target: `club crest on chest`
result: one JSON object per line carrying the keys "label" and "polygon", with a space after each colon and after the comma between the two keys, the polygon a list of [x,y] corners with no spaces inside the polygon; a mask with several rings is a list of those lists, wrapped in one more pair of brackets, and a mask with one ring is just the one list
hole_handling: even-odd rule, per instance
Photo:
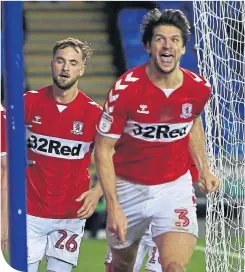
{"label": "club crest on chest", "polygon": [[192,104],[188,103],[186,103],[182,105],[182,112],[180,116],[182,118],[186,119],[192,116],[192,106],[193,108]]}
{"label": "club crest on chest", "polygon": [[72,134],[77,135],[82,135],[83,133],[83,129],[84,125],[83,122],[78,121],[74,121],[73,124],[73,129],[71,131]]}

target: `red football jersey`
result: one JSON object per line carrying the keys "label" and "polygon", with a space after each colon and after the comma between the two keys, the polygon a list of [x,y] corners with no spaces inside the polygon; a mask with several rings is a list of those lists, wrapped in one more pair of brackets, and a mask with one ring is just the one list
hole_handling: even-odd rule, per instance
{"label": "red football jersey", "polygon": [[7,150],[6,149],[6,114],[5,110],[2,106],[1,104],[0,109],[1,107],[1,156],[7,155],[6,154]]}
{"label": "red football jersey", "polygon": [[63,104],[59,103],[53,98],[51,86],[25,93],[25,124],[33,126],[27,129],[27,135],[29,144],[28,153],[28,159],[37,162],[34,166],[27,167],[27,204],[28,214],[39,217],[48,218],[77,218],[77,211],[81,206],[81,202],[76,202],[75,199],[89,189],[90,181],[88,170],[91,160],[91,154],[93,149],[96,132],[96,125],[101,114],[101,109],[96,103],[80,91],[75,99],[70,104]]}
{"label": "red football jersey", "polygon": [[159,184],[172,181],[186,173],[189,168],[188,158],[189,132],[196,117],[200,115],[210,95],[210,84],[202,77],[182,68],[184,79],[182,86],[174,90],[163,90],[154,85],[147,75],[145,69],[146,64],[132,69],[125,73],[118,79],[108,95],[98,127],[98,131],[102,135],[113,138],[118,139],[115,148],[114,163],[116,175],[126,179],[137,183],[150,185]]}

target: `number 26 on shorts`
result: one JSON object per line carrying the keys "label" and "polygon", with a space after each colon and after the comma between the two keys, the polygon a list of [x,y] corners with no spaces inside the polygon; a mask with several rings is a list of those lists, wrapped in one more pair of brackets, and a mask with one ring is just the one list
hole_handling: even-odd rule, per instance
{"label": "number 26 on shorts", "polygon": [[77,234],[73,234],[67,241],[63,243],[63,242],[67,237],[67,232],[64,230],[59,230],[58,233],[62,235],[60,239],[56,242],[55,247],[55,248],[62,249],[66,248],[68,252],[75,252],[77,250],[78,246],[76,240],[75,240],[78,236]]}

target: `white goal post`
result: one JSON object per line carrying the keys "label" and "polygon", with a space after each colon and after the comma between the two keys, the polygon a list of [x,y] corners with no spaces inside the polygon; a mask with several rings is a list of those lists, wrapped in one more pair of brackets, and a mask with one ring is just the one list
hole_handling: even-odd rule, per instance
{"label": "white goal post", "polygon": [[245,272],[245,173],[245,119],[244,115],[245,109],[245,0],[237,1],[211,1],[202,0],[193,2],[195,41],[195,46],[197,51],[199,72],[210,81],[212,88],[212,96],[205,109],[204,121],[207,152],[212,169],[222,182],[220,190],[207,196],[206,231],[206,245],[205,256],[207,272]]}

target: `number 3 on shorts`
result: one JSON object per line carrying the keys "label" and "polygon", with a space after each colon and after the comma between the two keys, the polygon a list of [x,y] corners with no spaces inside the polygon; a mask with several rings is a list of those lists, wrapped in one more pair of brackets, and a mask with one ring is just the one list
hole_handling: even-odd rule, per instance
{"label": "number 3 on shorts", "polygon": [[176,220],[175,225],[178,227],[187,227],[190,223],[188,216],[187,218],[188,212],[188,210],[186,209],[175,209],[174,211],[177,215],[178,213],[178,220]]}

